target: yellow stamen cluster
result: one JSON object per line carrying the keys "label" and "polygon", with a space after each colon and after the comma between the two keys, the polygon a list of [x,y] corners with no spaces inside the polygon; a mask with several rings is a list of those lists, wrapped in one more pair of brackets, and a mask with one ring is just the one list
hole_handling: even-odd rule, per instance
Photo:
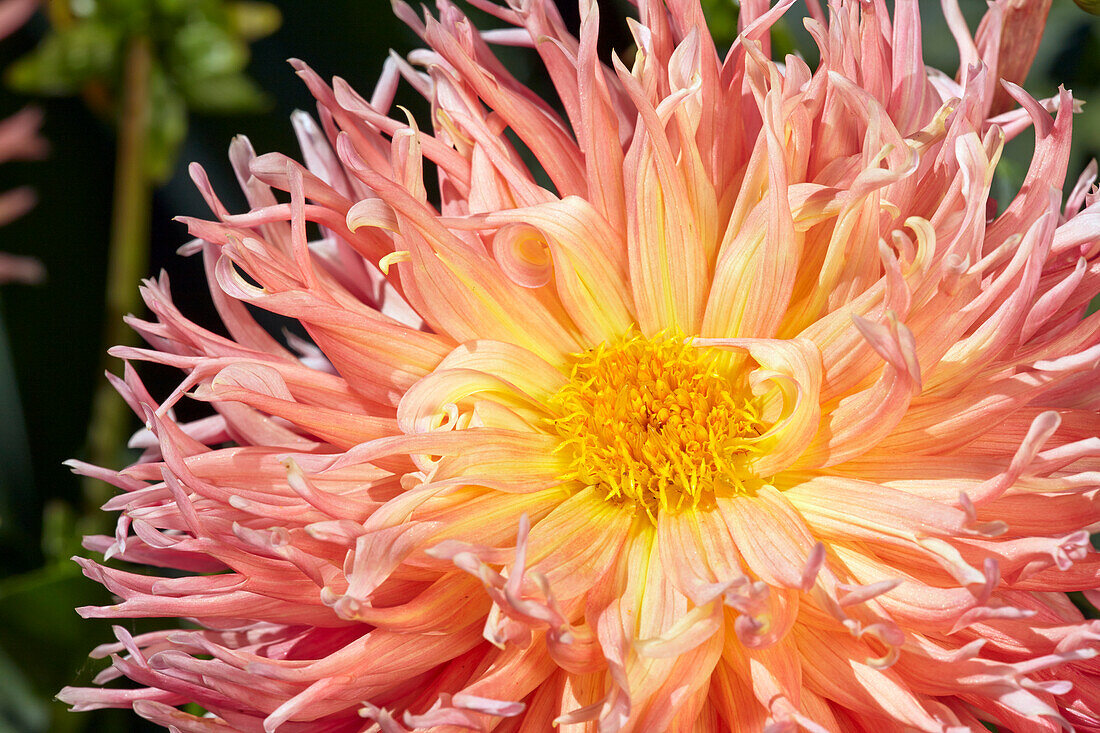
{"label": "yellow stamen cluster", "polygon": [[550,400],[557,417],[550,421],[561,440],[559,450],[568,451],[572,460],[565,479],[600,489],[609,501],[632,502],[655,523],[658,512],[676,511],[713,501],[714,496],[747,490],[745,482],[752,479],[749,464],[757,449],[753,441],[763,430],[754,403],[738,394],[716,350],[697,348],[681,336],[664,333],[649,339],[636,334],[576,355],[569,382]]}

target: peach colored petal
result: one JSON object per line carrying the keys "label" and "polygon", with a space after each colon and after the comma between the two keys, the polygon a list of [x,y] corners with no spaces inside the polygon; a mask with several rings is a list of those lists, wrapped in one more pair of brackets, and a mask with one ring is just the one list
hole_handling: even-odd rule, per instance
{"label": "peach colored petal", "polygon": [[[556,290],[563,306],[579,329],[592,342],[604,341],[628,330],[634,319],[631,305],[625,297],[627,288],[626,265],[623,251],[615,245],[617,237],[584,199],[572,197],[555,202],[503,212],[490,212],[483,217],[487,225],[497,225],[501,222],[531,227],[541,235],[550,252]],[[605,249],[594,249],[588,244],[594,241],[606,242],[610,245]],[[494,249],[501,235],[499,231],[494,239]]]}
{"label": "peach colored petal", "polygon": [[760,444],[763,454],[754,464],[754,471],[763,476],[770,476],[796,463],[813,439],[818,430],[820,417],[819,394],[821,383],[821,355],[814,343],[803,338],[787,341],[759,339],[700,339],[695,342],[701,346],[713,346],[747,351],[761,367],[750,374],[749,380],[753,390],[771,397],[773,389],[780,405],[777,417],[769,429],[753,442]]}
{"label": "peach colored petal", "polygon": [[863,453],[892,431],[905,414],[910,400],[920,389],[920,371],[914,351],[914,338],[911,331],[888,315],[886,324],[873,323],[854,316],[855,325],[875,350],[887,362],[874,386],[840,400],[835,409],[822,415],[821,426],[814,440],[796,463],[797,467],[814,467],[834,465]]}
{"label": "peach colored petal", "polygon": [[[629,268],[636,312],[642,332],[653,333],[672,326],[694,332],[701,317],[708,273],[705,245],[697,214],[697,202],[693,200],[686,174],[677,165],[664,129],[668,119],[692,92],[684,89],[655,107],[635,78],[616,57],[616,73],[639,113],[639,123],[626,157],[624,174],[627,198]],[[646,56],[642,50],[635,63],[635,73],[640,73]]]}
{"label": "peach colored petal", "polygon": [[764,486],[753,496],[738,496],[717,499],[717,509],[726,523],[732,540],[748,568],[759,578],[772,586],[798,588],[802,586],[802,573],[813,547],[812,537],[798,512],[792,506],[784,494],[769,486]]}

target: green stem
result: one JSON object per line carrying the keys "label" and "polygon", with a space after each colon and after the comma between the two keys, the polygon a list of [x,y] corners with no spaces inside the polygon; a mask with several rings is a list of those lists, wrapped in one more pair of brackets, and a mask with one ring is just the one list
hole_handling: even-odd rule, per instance
{"label": "green stem", "polygon": [[[138,290],[139,281],[148,272],[152,187],[145,170],[145,160],[149,123],[149,101],[152,60],[149,39],[140,36],[131,39],[126,55],[123,93],[119,124],[107,283],[103,355],[105,368],[109,363],[105,350],[115,345],[136,343],[135,334],[122,322],[125,315],[138,312],[142,305]],[[125,442],[132,418],[123,400],[105,380],[100,380],[93,403],[87,446],[88,460],[97,465],[115,467]],[[112,492],[104,483],[89,479],[84,482],[85,509],[89,510],[103,503]]]}

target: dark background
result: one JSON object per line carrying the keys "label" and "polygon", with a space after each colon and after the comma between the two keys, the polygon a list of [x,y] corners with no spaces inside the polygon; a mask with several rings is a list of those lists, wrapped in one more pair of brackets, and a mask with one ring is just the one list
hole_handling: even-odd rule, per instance
{"label": "dark background", "polygon": [[[41,200],[34,211],[0,231],[0,250],[33,255],[44,261],[50,278],[38,287],[7,285],[0,292],[0,731],[143,730],[141,722],[130,713],[67,714],[49,699],[63,684],[87,683],[104,662],[86,661],[86,653],[97,644],[114,640],[107,622],[81,621],[72,610],[73,606],[108,602],[104,592],[60,558],[72,553],[80,503],[79,482],[60,463],[70,457],[81,457],[92,392],[101,379],[100,346],[115,134],[88,111],[79,99],[37,100],[45,112],[44,134],[53,149],[46,161],[10,163],[0,167],[0,191],[29,182]],[[391,17],[388,2],[372,0],[274,0],[284,15],[282,29],[254,46],[250,73],[274,99],[270,112],[229,118],[192,117],[191,131],[173,178],[154,197],[151,273],[165,268],[172,276],[174,296],[185,312],[207,325],[213,324],[199,260],[178,257],[174,250],[189,239],[183,226],[172,221],[173,215],[208,215],[186,173],[187,161],[200,161],[231,210],[244,208],[225,154],[232,135],[246,131],[258,153],[279,151],[298,156],[288,117],[294,109],[314,110],[313,101],[284,60],[293,56],[309,62],[324,78],[338,73],[368,97],[389,48],[405,52],[418,45],[415,36]],[[1100,19],[1087,15],[1068,0],[1055,0],[1045,43],[1026,87],[1035,96],[1049,96],[1062,81],[1081,98],[1100,98]],[[925,8],[928,63],[953,71],[958,60],[935,1]],[[1086,160],[1100,150],[1100,100],[1078,117],[1070,186]],[[1006,199],[1026,168],[1033,140],[1025,134],[1011,145],[999,176],[999,191]],[[0,43],[0,68],[29,49],[46,30],[45,19],[37,17],[19,33]],[[0,91],[0,118],[20,108],[28,100]],[[973,29],[985,7],[985,0],[962,0]],[[714,0],[715,28],[729,27],[730,7]],[[813,58],[805,36],[790,23],[787,38]],[[621,26],[611,26],[607,45],[626,48]],[[509,67],[529,67],[529,59],[521,51],[510,56]],[[167,390],[172,374],[150,374],[149,380]],[[422,113],[425,108],[406,94],[401,102]],[[567,16],[576,14],[575,0],[560,2]],[[12,401],[16,382],[23,409]],[[614,17],[613,3],[607,3],[604,19]],[[792,17],[802,13],[801,3],[792,10]]]}

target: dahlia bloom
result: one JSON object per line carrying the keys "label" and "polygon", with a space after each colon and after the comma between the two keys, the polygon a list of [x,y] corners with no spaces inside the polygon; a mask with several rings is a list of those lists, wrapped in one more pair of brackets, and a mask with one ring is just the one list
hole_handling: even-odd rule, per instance
{"label": "dahlia bloom", "polygon": [[[1068,91],[1038,102],[1001,74],[1006,58],[1022,79],[1017,25],[1036,21],[1011,0],[995,0],[975,38],[952,0],[942,3],[963,62],[956,79],[924,67],[917,0],[838,0],[805,21],[822,54],[815,70],[796,56],[771,61],[768,29],[794,2],[743,1],[740,36],[727,55],[717,53],[696,0],[639,0],[632,62],[597,57],[598,6],[582,0],[579,37],[571,36],[549,0],[470,1],[507,27],[481,33],[447,0],[432,14],[394,7],[429,47],[389,61],[370,99],[294,63],[318,102],[319,121],[295,115],[305,165],[235,139],[229,153],[251,211],[230,214],[197,165],[191,169],[217,220],[188,220],[228,336],[198,327],[175,308],[164,276],[143,288],[154,321],[130,319],[151,348],[116,348],[118,357],[175,366],[187,375],[169,397],[155,400],[129,364],[116,386],[148,425],[133,441],[145,454],[123,472],[72,464],[122,489],[104,508],[121,512],[115,536],[87,538],[89,550],[168,572],[146,575],[78,559],[120,601],[79,611],[86,617],[188,619],[183,627],[133,636],[124,629],[92,655],[112,659],[97,683],[127,677],[138,687],[67,688],[59,696],[75,708],[124,707],[176,731],[498,730],[503,731],[983,731],[983,720],[1014,731],[1100,730],[1100,622],[1087,620],[1064,592],[1099,601],[1100,560],[1088,538],[1100,521],[1100,315],[1085,312],[1100,287],[1100,202],[1093,165],[1062,202],[1074,102]],[[1003,144],[1032,126],[1036,152],[1019,196],[998,204],[988,194]],[[547,102],[519,83],[493,55],[494,43],[531,47],[559,97]],[[431,101],[431,131],[390,106],[401,78]],[[298,322],[310,338],[275,339],[252,318],[257,308]],[[172,409],[183,395],[212,405],[211,417],[180,423]],[[999,89],[1019,105],[995,114]]]}

